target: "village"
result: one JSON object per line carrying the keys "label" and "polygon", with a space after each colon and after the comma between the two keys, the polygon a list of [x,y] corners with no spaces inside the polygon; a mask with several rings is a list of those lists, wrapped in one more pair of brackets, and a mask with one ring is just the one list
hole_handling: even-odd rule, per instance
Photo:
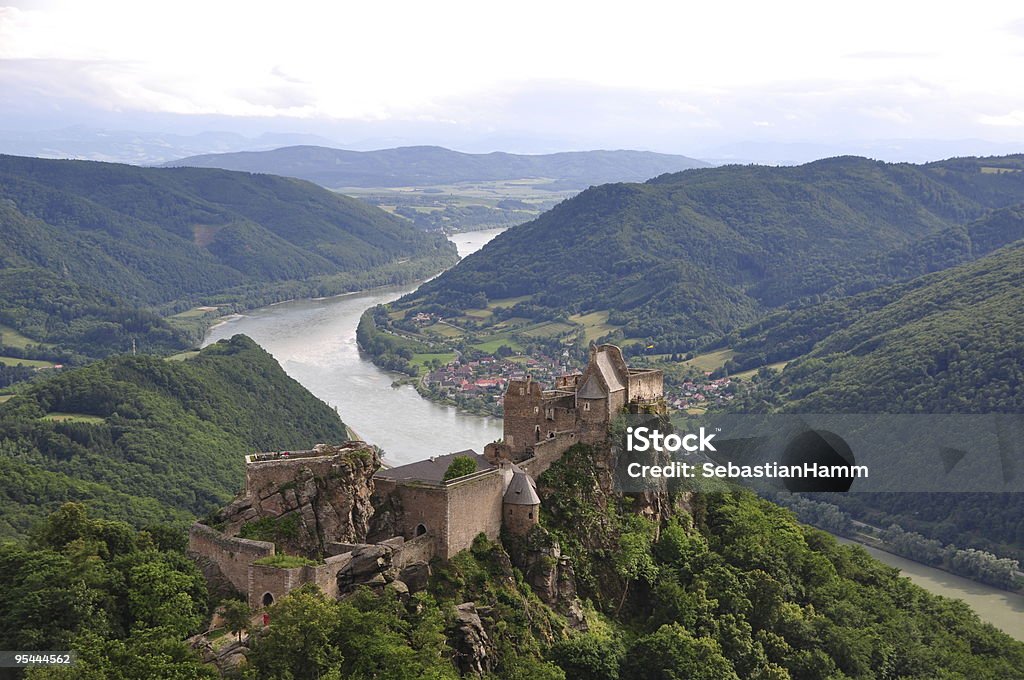
{"label": "village", "polygon": [[[557,377],[580,369],[564,355],[556,357],[545,354],[533,356],[512,355],[507,357],[489,355],[468,359],[459,357],[426,373],[420,380],[417,387],[426,398],[455,405],[465,410],[483,415],[501,416],[503,412],[503,396],[509,381],[524,379],[528,376],[541,384],[553,384]],[[683,380],[674,380],[667,373],[665,385],[665,402],[671,409],[696,413],[732,402],[743,387],[742,381],[710,371],[694,371]]]}

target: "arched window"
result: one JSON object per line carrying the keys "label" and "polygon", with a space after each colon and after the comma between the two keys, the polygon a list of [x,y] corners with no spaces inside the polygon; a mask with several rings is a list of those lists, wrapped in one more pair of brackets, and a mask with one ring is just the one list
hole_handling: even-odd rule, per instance
{"label": "arched window", "polygon": [[274,602],[274,597],[270,592],[266,592],[262,598],[262,603],[264,607],[270,607]]}
{"label": "arched window", "polygon": [[539,426],[535,426],[535,439],[538,443],[540,441],[541,437],[540,427]]}
{"label": "arched window", "polygon": [[422,522],[416,526],[415,531],[415,536],[421,536],[427,533],[427,528]]}

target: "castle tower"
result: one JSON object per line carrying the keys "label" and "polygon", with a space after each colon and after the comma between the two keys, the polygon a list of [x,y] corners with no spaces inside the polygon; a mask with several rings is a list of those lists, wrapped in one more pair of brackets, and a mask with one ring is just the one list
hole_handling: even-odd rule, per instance
{"label": "castle tower", "polygon": [[504,441],[514,459],[522,459],[532,447],[542,439],[542,426],[543,416],[541,412],[542,386],[528,377],[524,380],[511,380],[504,395],[503,407],[504,411],[503,426]]}
{"label": "castle tower", "polygon": [[529,475],[517,466],[512,465],[512,476],[503,497],[503,503],[502,518],[504,527],[512,534],[521,536],[529,532],[531,528],[539,523],[540,500],[535,488],[535,483]]}

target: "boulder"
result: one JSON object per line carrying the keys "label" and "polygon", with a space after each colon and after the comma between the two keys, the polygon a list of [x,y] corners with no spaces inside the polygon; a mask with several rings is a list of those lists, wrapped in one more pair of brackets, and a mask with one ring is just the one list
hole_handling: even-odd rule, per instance
{"label": "boulder", "polygon": [[410,592],[414,593],[424,590],[427,586],[431,571],[429,564],[425,562],[415,562],[406,566],[399,574],[398,578],[407,585]]}
{"label": "boulder", "polygon": [[366,585],[372,587],[381,587],[395,580],[398,576],[397,569],[393,566],[392,559],[394,548],[384,545],[365,545],[352,550],[352,559],[338,572],[337,577],[339,593],[343,594],[351,592],[360,585]]}

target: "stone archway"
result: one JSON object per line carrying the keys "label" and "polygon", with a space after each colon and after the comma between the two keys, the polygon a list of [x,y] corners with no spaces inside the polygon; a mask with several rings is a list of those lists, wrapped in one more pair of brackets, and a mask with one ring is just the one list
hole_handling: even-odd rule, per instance
{"label": "stone archway", "polygon": [[419,523],[416,527],[414,532],[416,537],[422,536],[427,533],[427,529],[424,523]]}
{"label": "stone archway", "polygon": [[274,604],[274,597],[270,592],[266,592],[262,598],[262,607],[268,607]]}

